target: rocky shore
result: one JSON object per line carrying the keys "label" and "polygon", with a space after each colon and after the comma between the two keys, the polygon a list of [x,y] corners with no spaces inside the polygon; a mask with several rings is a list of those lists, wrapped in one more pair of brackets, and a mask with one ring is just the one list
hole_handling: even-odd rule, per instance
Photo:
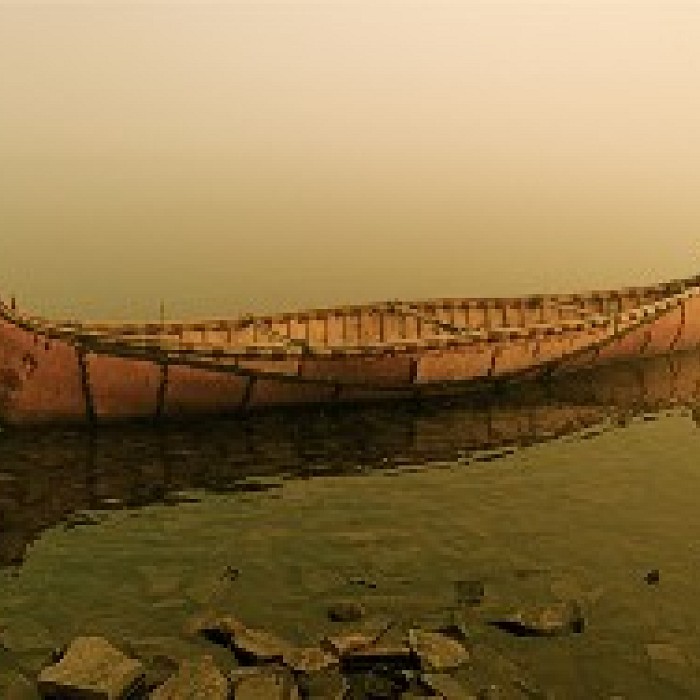
{"label": "rocky shore", "polygon": [[[182,629],[173,630],[173,636],[126,639],[117,642],[95,634],[75,637],[66,645],[53,651],[32,670],[19,666],[0,673],[0,696],[5,700],[221,700],[338,700],[440,698],[446,700],[528,698],[554,698],[523,669],[487,644],[481,631],[487,628],[522,637],[552,637],[582,634],[585,629],[585,616],[579,601],[552,600],[543,605],[491,607],[482,581],[460,581],[456,587],[457,606],[438,615],[433,624],[368,612],[362,603],[352,599],[337,600],[325,608],[331,633],[303,644],[292,643],[236,617],[235,611],[205,610],[189,618]],[[0,644],[7,650],[0,629]]]}

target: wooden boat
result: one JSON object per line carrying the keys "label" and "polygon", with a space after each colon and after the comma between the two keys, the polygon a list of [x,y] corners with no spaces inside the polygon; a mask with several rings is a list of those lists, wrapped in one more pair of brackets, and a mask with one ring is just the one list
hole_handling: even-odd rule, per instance
{"label": "wooden boat", "polygon": [[55,322],[20,312],[11,304],[0,302],[0,420],[12,424],[75,421],[90,423],[119,419],[146,418],[243,411],[284,404],[357,402],[376,399],[424,396],[493,388],[505,382],[523,381],[619,359],[672,352],[700,344],[700,276],[656,285],[567,295],[543,295],[515,298],[443,299],[415,302],[387,302],[220,320],[156,323],[105,323]]}

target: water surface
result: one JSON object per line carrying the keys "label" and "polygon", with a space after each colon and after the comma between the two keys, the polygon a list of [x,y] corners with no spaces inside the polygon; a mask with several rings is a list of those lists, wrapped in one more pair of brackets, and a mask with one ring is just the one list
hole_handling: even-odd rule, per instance
{"label": "water surface", "polygon": [[[311,643],[330,629],[325,607],[337,598],[356,597],[374,614],[427,624],[445,619],[456,611],[455,582],[471,578],[486,583],[485,612],[557,598],[580,600],[588,620],[583,634],[553,639],[524,639],[482,625],[473,633],[483,642],[526,670],[540,687],[562,698],[679,698],[700,696],[700,611],[696,584],[700,570],[700,433],[696,424],[700,354],[690,353],[604,369],[497,397],[436,403],[291,412],[168,427],[131,426],[88,433],[70,431],[0,432],[0,664],[34,668],[45,660],[47,651],[81,633],[101,633],[118,643],[136,638],[178,636],[189,615],[206,608],[229,611],[297,642]],[[660,569],[660,584],[651,587],[643,579],[651,568]]]}

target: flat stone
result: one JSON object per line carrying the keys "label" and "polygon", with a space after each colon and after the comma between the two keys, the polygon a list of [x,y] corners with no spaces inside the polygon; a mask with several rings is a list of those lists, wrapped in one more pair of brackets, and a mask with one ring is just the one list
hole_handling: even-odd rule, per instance
{"label": "flat stone", "polygon": [[195,662],[185,660],[181,664],[176,674],[172,676],[153,692],[150,696],[151,700],[227,700],[231,692],[226,678],[215,665],[211,657],[205,655]]}
{"label": "flat stone", "polygon": [[409,633],[409,646],[417,656],[422,669],[428,671],[443,671],[457,668],[469,660],[469,653],[461,643],[441,633],[412,629]]}
{"label": "flat stone", "polygon": [[40,692],[44,695],[67,696],[75,700],[109,700],[121,698],[143,678],[143,667],[140,662],[128,657],[101,637],[81,637],[73,640],[62,659],[56,664],[46,668],[39,674],[38,685]]}
{"label": "flat stone", "polygon": [[293,679],[289,673],[276,669],[257,669],[254,673],[237,674],[233,676],[234,684],[234,700],[300,700],[299,691]]}
{"label": "flat stone", "polygon": [[238,619],[231,615],[223,616],[217,616],[212,613],[204,612],[191,617],[184,623],[183,632],[186,636],[219,636],[222,641],[229,642],[233,637],[237,631],[246,630],[245,624]]}
{"label": "flat stone", "polygon": [[514,613],[501,617],[491,622],[496,626],[519,636],[555,636],[568,634],[574,632],[578,633],[583,631],[585,620],[580,606],[575,602],[560,602],[548,606],[524,608]]}
{"label": "flat stone", "polygon": [[297,673],[312,673],[333,667],[338,665],[339,661],[336,655],[329,653],[318,647],[305,647],[301,648],[292,648],[284,654],[283,659],[285,665],[293,671]]}
{"label": "flat stone", "polygon": [[343,657],[350,653],[367,648],[373,644],[376,640],[376,635],[371,635],[360,633],[351,633],[346,635],[330,636],[324,637],[321,641],[321,647],[338,657]]}
{"label": "flat stone", "polygon": [[231,644],[237,656],[244,662],[265,663],[276,661],[281,661],[292,653],[292,648],[290,644],[272,634],[265,631],[245,628],[237,631],[234,635]]}

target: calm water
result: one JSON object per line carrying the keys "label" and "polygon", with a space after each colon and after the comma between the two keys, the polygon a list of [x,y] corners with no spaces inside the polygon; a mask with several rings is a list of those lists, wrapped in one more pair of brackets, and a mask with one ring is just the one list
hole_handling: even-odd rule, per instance
{"label": "calm water", "polygon": [[[158,430],[140,427],[105,430],[92,436],[72,431],[0,432],[0,669],[13,665],[32,670],[45,661],[47,651],[81,633],[97,632],[119,643],[146,637],[178,637],[189,615],[204,608],[223,609],[298,642],[312,642],[329,629],[324,610],[330,601],[351,596],[363,601],[371,614],[386,614],[425,624],[442,619],[455,608],[455,581],[480,578],[486,586],[485,613],[552,598],[578,598],[586,611],[585,633],[556,639],[521,639],[494,628],[480,626],[479,641],[522,668],[540,687],[562,698],[674,698],[700,697],[700,432],[696,423],[700,388],[700,355],[694,353],[624,365],[487,400],[287,413]],[[647,585],[643,576],[654,567],[662,573],[658,586]]]}

